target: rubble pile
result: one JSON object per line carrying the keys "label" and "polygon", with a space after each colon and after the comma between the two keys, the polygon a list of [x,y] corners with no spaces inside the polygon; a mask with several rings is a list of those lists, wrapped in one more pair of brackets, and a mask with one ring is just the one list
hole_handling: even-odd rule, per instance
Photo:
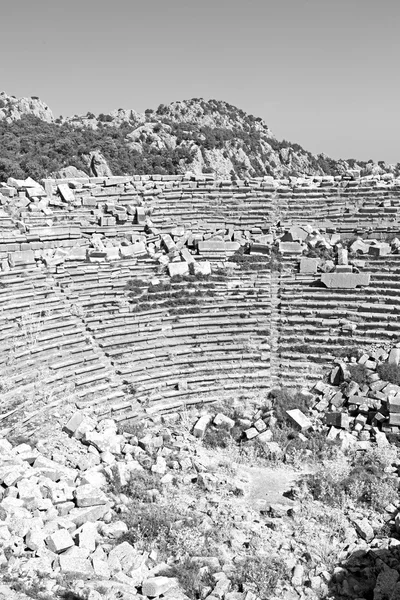
{"label": "rubble pile", "polygon": [[[156,550],[144,550],[142,542],[129,543],[123,536],[128,532],[126,517],[137,508],[122,491],[128,482],[135,488],[135,480],[142,472],[156,475],[167,497],[178,484],[189,511],[200,511],[205,529],[214,526],[226,509],[224,497],[241,498],[246,492],[246,484],[238,472],[238,465],[231,463],[229,472],[216,472],[213,461],[201,442],[207,426],[212,422],[216,428],[232,427],[234,421],[222,413],[214,414],[204,413],[187,428],[175,427],[176,418],[171,415],[136,434],[118,431],[116,423],[110,419],[99,421],[81,410],[71,415],[58,437],[31,445],[25,442],[13,446],[4,438],[0,438],[0,563],[5,581],[28,593],[37,586],[45,593],[56,596],[66,590],[88,600],[142,600],[159,597],[172,600],[189,600],[173,573],[174,557],[165,562]],[[231,536],[216,555],[197,556],[192,560],[200,566],[203,574],[210,568],[210,583],[204,589],[203,598],[211,600],[260,600],[251,590],[242,592],[234,591],[234,561],[245,555],[245,548],[256,531],[261,533],[260,512],[239,504]],[[300,589],[305,578],[301,563],[301,546],[295,552],[285,553],[284,560],[289,572],[289,581],[279,592],[278,597],[290,599],[291,584]],[[161,493],[157,488],[145,491],[151,504],[159,502]],[[186,494],[186,488],[195,484],[199,487],[197,500],[193,490]],[[295,505],[291,501],[279,518]],[[326,586],[321,578],[315,589]]]}
{"label": "rubble pile", "polygon": [[[374,560],[374,550],[384,548],[378,534],[385,522],[390,522],[400,532],[398,507],[388,507],[388,513],[380,519],[363,511],[351,511],[346,520],[344,552],[334,559],[349,566],[338,566],[332,573],[320,558],[308,558],[312,548],[296,535],[297,527],[303,524],[300,489],[295,487],[293,499],[282,505],[259,500],[257,508],[242,503],[241,498],[250,498],[247,479],[242,477],[243,469],[226,454],[229,470],[216,470],[215,454],[208,452],[202,442],[208,428],[231,431],[236,423],[225,413],[195,410],[182,430],[176,415],[168,416],[132,433],[119,431],[111,418],[100,421],[82,411],[72,413],[58,437],[31,445],[25,442],[13,446],[3,437],[0,441],[0,561],[4,581],[28,592],[36,586],[54,597],[66,590],[88,600],[144,600],[158,597],[173,600],[189,600],[174,573],[174,556],[167,560],[155,550],[145,550],[140,542],[127,541],[129,512],[137,510],[123,490],[128,482],[135,491],[135,482],[142,472],[158,476],[163,491],[149,489],[145,492],[151,505],[158,504],[162,495],[176,503],[176,487],[189,510],[201,514],[204,527],[218,529],[221,516],[231,514],[229,535],[216,553],[192,558],[204,573],[209,569],[210,577],[203,591],[204,600],[262,600],[252,591],[235,591],[235,572],[255,535],[267,538],[288,573],[272,598],[297,599],[326,597],[329,588],[345,592],[362,585],[365,563],[360,557],[362,553],[369,556],[370,579],[368,585],[380,589],[387,569]],[[262,445],[282,459],[283,449],[270,438],[275,422],[268,402],[263,409],[241,423],[248,441],[256,436]],[[298,410],[288,412],[300,437],[310,430],[311,424]],[[232,513],[226,512],[228,498],[239,499]],[[395,588],[398,577],[389,583]],[[193,484],[198,485],[198,495],[194,491]],[[390,548],[395,548],[396,538]]]}
{"label": "rubble pile", "polygon": [[[386,364],[398,368],[400,360],[400,350],[397,346],[388,350],[378,347],[364,353],[357,359],[353,356],[350,361],[338,363],[329,374],[326,382],[320,381],[315,384],[312,391],[316,394],[317,398],[313,413],[323,415],[324,421],[329,428],[328,439],[333,440],[338,438],[342,440],[342,444],[356,444],[359,449],[367,449],[374,440],[380,447],[388,444],[387,434],[400,434],[400,386],[381,379],[377,371],[378,365]],[[358,382],[352,378],[352,369],[358,366]]]}
{"label": "rubble pile", "polygon": [[[160,475],[163,485],[170,485],[172,477],[166,465],[168,429],[164,427],[164,437],[149,434],[138,441],[135,436],[127,433],[118,434],[115,422],[111,420],[97,421],[79,411],[73,414],[63,430],[77,442],[75,447],[60,439],[52,453],[54,458],[48,458],[49,449],[43,441],[34,447],[24,442],[13,447],[4,437],[0,441],[1,464],[0,471],[0,563],[9,580],[22,582],[28,590],[36,580],[46,578],[46,591],[55,594],[72,585],[75,593],[83,594],[91,600],[110,599],[135,599],[161,596],[172,599],[186,599],[175,578],[158,575],[167,565],[158,563],[157,554],[141,551],[126,541],[118,542],[118,538],[127,532],[127,525],[119,518],[122,510],[127,510],[118,496],[109,491],[107,481],[117,477],[119,485],[125,485],[133,473],[147,469]],[[188,454],[181,450],[177,467],[189,474],[193,466]],[[159,451],[155,459],[153,451],[156,447]]]}

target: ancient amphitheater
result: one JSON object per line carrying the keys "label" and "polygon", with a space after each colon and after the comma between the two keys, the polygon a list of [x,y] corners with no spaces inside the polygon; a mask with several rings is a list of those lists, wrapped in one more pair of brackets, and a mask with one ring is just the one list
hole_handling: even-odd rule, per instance
{"label": "ancient amphitheater", "polygon": [[400,182],[388,176],[363,178],[329,177],[277,180],[268,177],[243,181],[216,181],[210,176],[147,176],[50,180],[42,182],[10,180],[1,185],[0,235],[1,387],[4,411],[1,417],[2,434],[16,430],[28,436],[67,404],[90,409],[100,417],[111,416],[116,422],[188,405],[251,394],[279,385],[305,386],[316,380],[345,347],[371,348],[378,338],[381,343],[395,344],[400,327],[398,302],[400,255],[397,251],[400,225]]}

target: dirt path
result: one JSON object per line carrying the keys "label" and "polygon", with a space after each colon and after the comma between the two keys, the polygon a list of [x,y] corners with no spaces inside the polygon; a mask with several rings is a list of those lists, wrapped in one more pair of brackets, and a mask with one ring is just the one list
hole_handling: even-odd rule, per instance
{"label": "dirt path", "polygon": [[306,473],[306,471],[298,471],[288,468],[275,468],[241,467],[239,471],[241,477],[248,482],[248,491],[246,495],[246,500],[253,508],[258,509],[267,508],[273,504],[277,507],[288,508],[296,504],[285,495],[300,477]]}

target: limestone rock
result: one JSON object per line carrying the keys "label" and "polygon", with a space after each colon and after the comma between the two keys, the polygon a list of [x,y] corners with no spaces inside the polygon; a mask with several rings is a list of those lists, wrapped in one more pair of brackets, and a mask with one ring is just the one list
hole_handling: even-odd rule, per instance
{"label": "limestone rock", "polygon": [[88,160],[89,172],[90,176],[101,177],[112,177],[112,173],[110,168],[108,165],[106,160],[99,150],[97,150],[90,153]]}
{"label": "limestone rock", "polygon": [[78,507],[90,507],[100,505],[104,505],[107,503],[108,499],[104,492],[100,489],[96,487],[89,484],[85,484],[80,486],[76,488],[75,493],[76,502]]}

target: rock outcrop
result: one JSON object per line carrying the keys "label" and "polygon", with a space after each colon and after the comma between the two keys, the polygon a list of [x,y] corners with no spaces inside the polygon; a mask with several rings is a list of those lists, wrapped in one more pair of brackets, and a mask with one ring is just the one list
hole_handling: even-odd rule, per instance
{"label": "rock outcrop", "polygon": [[10,96],[4,92],[0,92],[0,120],[5,120],[10,123],[14,121],[20,120],[23,115],[32,115],[46,122],[50,123],[54,122],[54,117],[52,112],[48,106],[37,97],[33,96],[30,98],[17,98],[13,96]]}
{"label": "rock outcrop", "polygon": [[100,151],[96,150],[91,152],[88,159],[89,168],[89,172],[90,176],[99,177],[112,177],[112,173],[110,168],[108,165],[106,160]]}

